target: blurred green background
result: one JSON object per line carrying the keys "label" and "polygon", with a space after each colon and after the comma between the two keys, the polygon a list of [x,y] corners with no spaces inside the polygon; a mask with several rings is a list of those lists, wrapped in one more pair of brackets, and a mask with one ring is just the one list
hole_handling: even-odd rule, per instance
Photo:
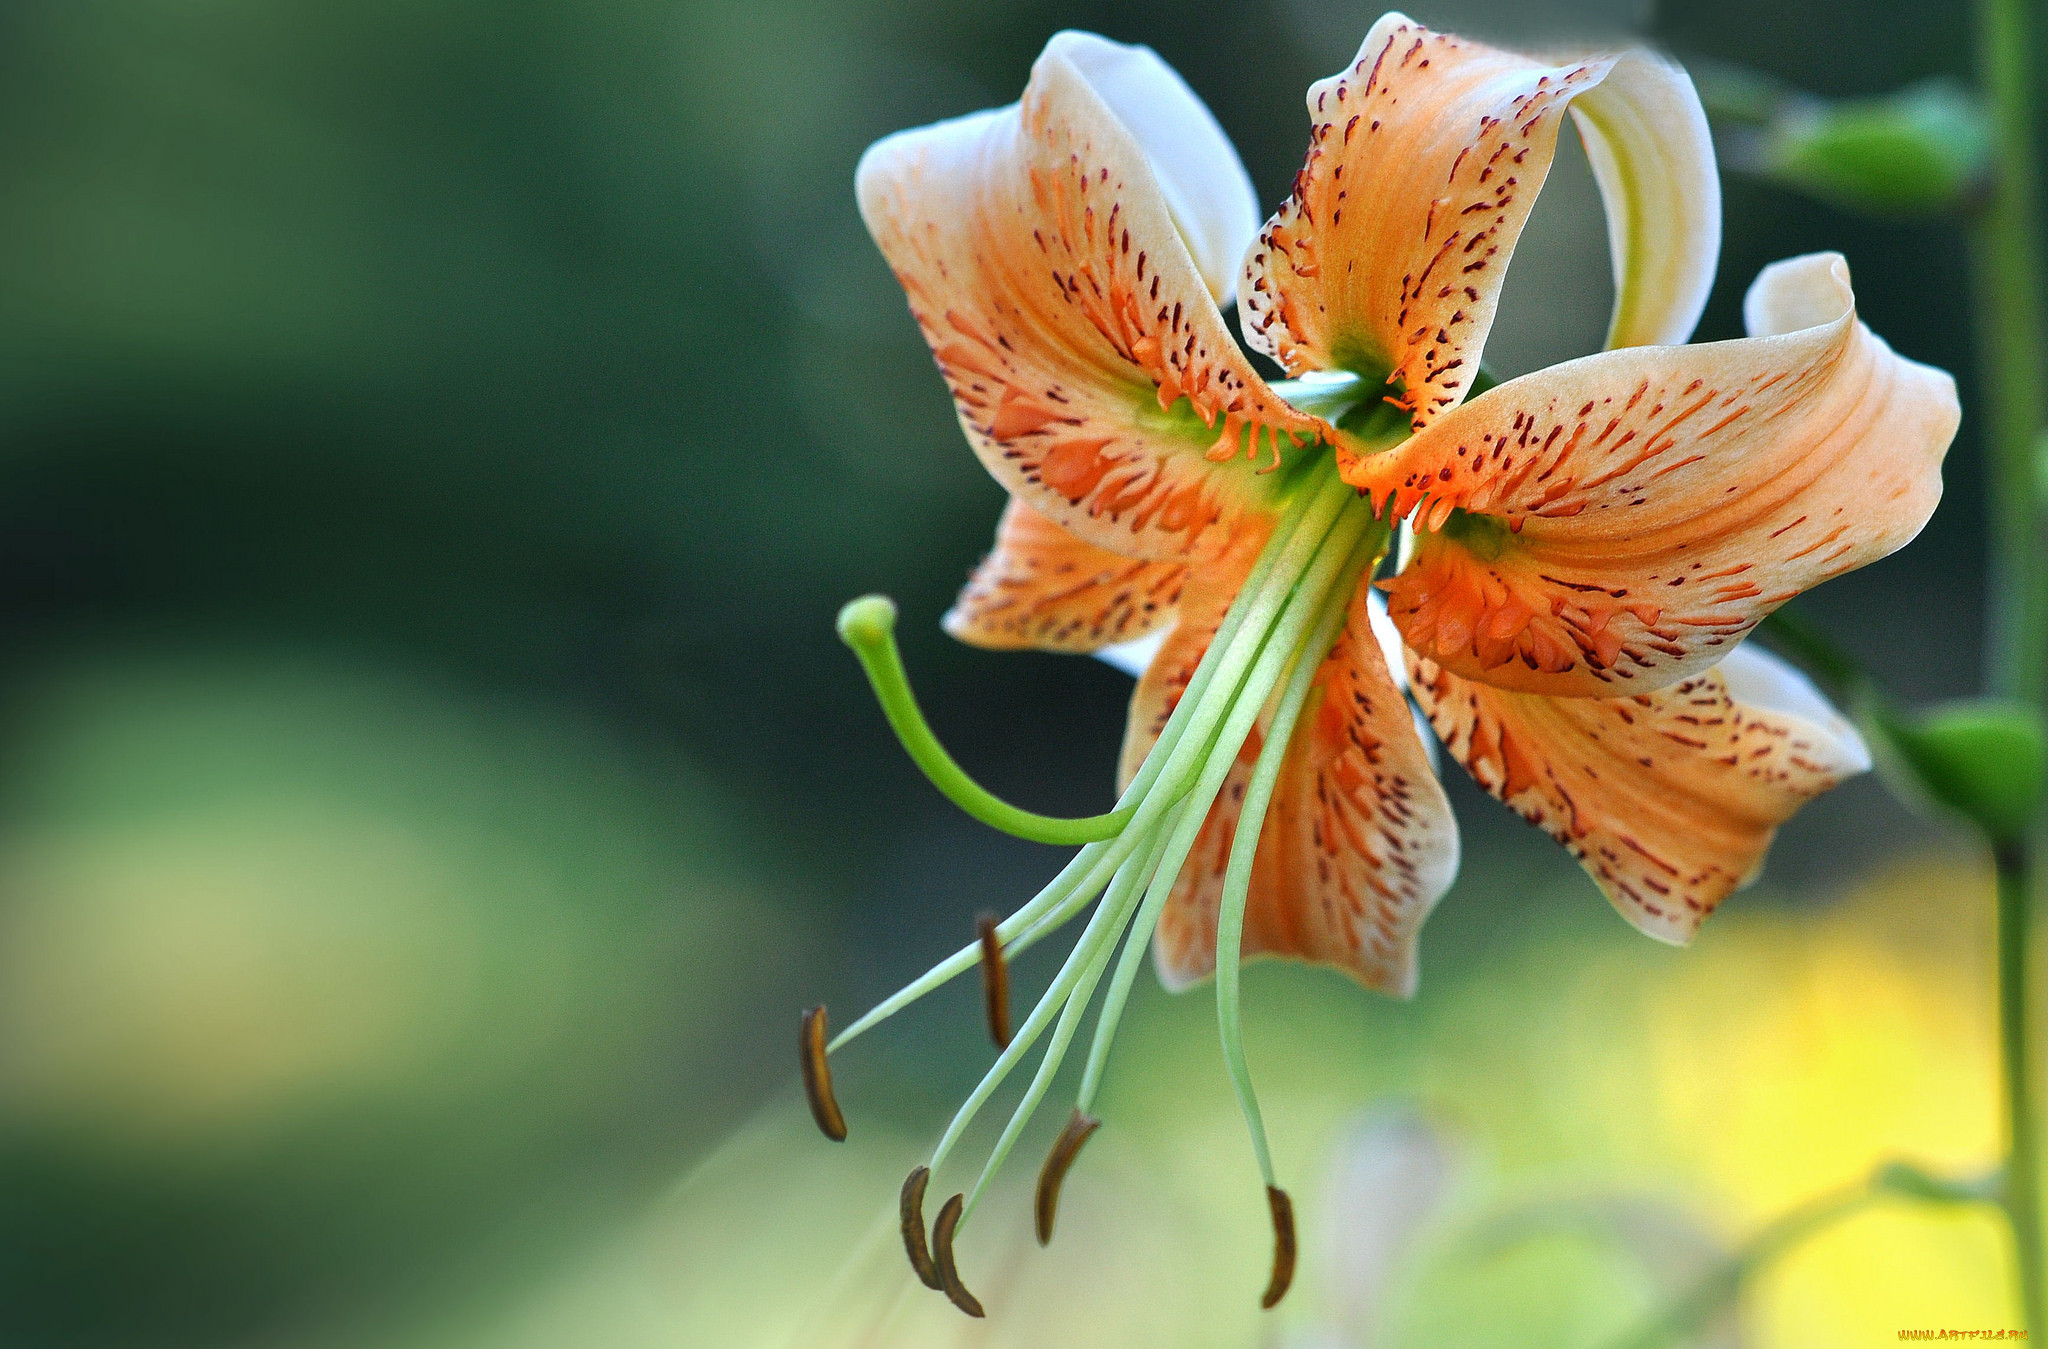
{"label": "blurred green background", "polygon": [[[986,1058],[970,989],[936,999],[841,1063],[856,1142],[836,1152],[801,1131],[790,1044],[798,1007],[824,999],[844,1016],[887,992],[1048,876],[1059,855],[983,831],[939,800],[895,748],[830,620],[856,592],[897,596],[907,657],[940,733],[993,789],[1049,812],[1104,808],[1129,681],[1089,660],[973,652],[942,637],[935,621],[985,545],[1003,497],[968,454],[922,342],[856,214],[850,180],[860,150],[886,132],[1014,99],[1043,40],[1065,26],[1153,44],[1213,106],[1269,205],[1281,199],[1306,145],[1302,91],[1349,57],[1378,10],[1355,0],[949,1],[11,0],[0,10],[0,1304],[0,1340],[38,1346],[577,1344],[954,1343],[965,1323],[866,1307],[904,1279],[893,1253],[869,1277],[854,1239],[888,1205],[904,1160]],[[1581,1344],[1621,1324],[1673,1277],[1613,1215],[1640,1211],[1681,1250],[1712,1250],[1765,1215],[1901,1149],[1964,1166],[1992,1145],[1981,881],[1963,851],[1859,780],[1785,829],[1764,885],[1733,902],[1688,956],[1635,939],[1564,857],[1453,773],[1468,869],[1427,932],[1421,997],[1393,1007],[1324,975],[1262,968],[1246,983],[1269,1118],[1312,1225],[1305,1286],[1280,1321],[1251,1313],[1268,1241],[1203,998],[1140,997],[1103,1136],[1069,1186],[1075,1242],[975,1334],[1008,1343]],[[1958,371],[1967,409],[1941,512],[1910,550],[1813,595],[1809,610],[1911,699],[1969,692],[1979,675],[1982,508],[1960,234],[1944,222],[1876,223],[1730,176],[1723,266],[1701,337],[1738,336],[1742,290],[1766,261],[1824,247],[1849,255],[1865,320],[1906,355]],[[1883,2],[1418,1],[1425,23],[1513,43],[1631,35],[1847,97],[1968,70],[1969,34],[1947,7]],[[1991,1228],[1920,1217],[1845,1235],[1763,1287],[1735,1343],[1819,1346],[1926,1322],[2007,1325]],[[1597,347],[1610,297],[1601,210],[1576,146],[1562,156],[1511,277],[1488,364],[1515,374]],[[1369,1278],[1346,1242],[1390,1217],[1342,1171],[1381,1164],[1437,1176],[1420,1236]],[[1541,1200],[1537,1236],[1471,1246],[1518,1204]]]}

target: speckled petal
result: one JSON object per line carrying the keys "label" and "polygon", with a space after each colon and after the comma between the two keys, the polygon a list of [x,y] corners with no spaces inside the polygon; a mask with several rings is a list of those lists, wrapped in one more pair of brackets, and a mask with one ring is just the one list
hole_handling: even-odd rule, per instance
{"label": "speckled petal", "polygon": [[1394,12],[1376,23],[1350,68],[1310,87],[1311,148],[1292,195],[1261,233],[1247,259],[1239,300],[1247,341],[1295,373],[1339,368],[1386,379],[1419,428],[1460,402],[1475,376],[1510,256],[1552,160],[1566,105],[1606,77],[1615,57],[1555,66],[1431,31]]}
{"label": "speckled petal", "polygon": [[[861,209],[947,379],[969,441],[999,482],[1049,519],[1095,547],[1146,560],[1180,560],[1221,551],[1245,516],[1272,509],[1285,474],[1272,471],[1324,428],[1273,395],[1235,344],[1182,230],[1208,255],[1228,246],[1228,210],[1204,224],[1190,216],[1202,177],[1189,166],[1198,148],[1224,144],[1205,114],[1182,145],[1154,161],[1115,106],[1132,98],[1133,72],[1151,70],[1158,58],[1078,34],[1060,34],[1039,58],[1020,104],[891,136],[868,149],[856,175]],[[1153,71],[1152,94],[1164,88],[1172,73]]]}
{"label": "speckled petal", "polygon": [[[1246,910],[1243,951],[1338,967],[1370,988],[1403,997],[1413,992],[1417,977],[1417,944],[1422,923],[1456,874],[1459,854],[1455,822],[1371,626],[1368,596],[1362,589],[1352,605],[1347,626],[1318,675],[1320,698],[1298,728],[1261,833]],[[1155,964],[1168,987],[1183,987],[1213,972],[1217,911],[1241,798],[1263,741],[1255,733],[1228,779],[1168,902],[1155,937]]]}
{"label": "speckled petal", "polygon": [[1187,569],[1184,563],[1138,561],[1088,545],[1015,498],[1000,519],[993,549],[975,571],[943,623],[948,632],[963,642],[991,649],[1026,649],[1086,653],[1137,639],[1172,621]]}
{"label": "speckled petal", "polygon": [[1837,254],[1817,254],[1772,265],[1749,292],[1749,339],[1681,347],[1642,347],[1599,354],[1514,380],[1470,401],[1401,446],[1353,465],[1346,478],[1423,526],[1402,572],[1387,585],[1391,615],[1410,647],[1454,673],[1519,691],[1597,697],[1665,687],[1710,667],[1762,618],[1801,591],[1891,553],[1920,531],[1941,495],[1940,466],[1959,419],[1954,383],[1946,373],[1900,358],[1857,320],[1847,266]]}
{"label": "speckled petal", "polygon": [[[1411,652],[1411,687],[1452,757],[1463,763],[1480,786],[1567,847],[1629,922],[1660,941],[1687,943],[1713,908],[1757,873],[1776,828],[1806,801],[1870,765],[1862,740],[1807,686],[1813,702],[1787,688],[1785,677],[1804,683],[1773,658],[1744,646],[1733,651],[1727,663],[1654,693],[1622,698],[1558,698],[1511,692],[1463,678]],[[1762,698],[1758,703],[1737,700],[1731,689]]]}

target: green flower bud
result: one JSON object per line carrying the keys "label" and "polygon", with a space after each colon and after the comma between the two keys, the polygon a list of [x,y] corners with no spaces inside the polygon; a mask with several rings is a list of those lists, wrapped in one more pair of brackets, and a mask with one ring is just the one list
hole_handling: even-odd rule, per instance
{"label": "green flower bud", "polygon": [[2048,736],[2038,711],[2019,704],[1994,700],[1971,700],[1947,704],[1924,713],[1905,715],[1884,713],[1870,719],[1886,773],[1909,793],[1976,824],[1996,845],[2024,839],[2037,818],[2048,786]]}
{"label": "green flower bud", "polygon": [[1874,99],[1829,102],[1803,98],[1786,99],[1762,135],[1757,157],[1765,176],[1809,195],[1849,209],[1894,216],[1927,215],[1957,208],[1975,193],[1985,178],[1990,138],[1983,111],[1972,94],[1950,82],[1935,79]]}

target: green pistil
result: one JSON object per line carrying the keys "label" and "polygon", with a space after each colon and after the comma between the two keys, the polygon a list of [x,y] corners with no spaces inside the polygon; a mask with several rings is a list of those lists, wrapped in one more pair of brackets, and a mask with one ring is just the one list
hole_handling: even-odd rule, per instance
{"label": "green pistil", "polygon": [[[996,929],[1006,955],[1015,956],[1101,900],[1050,986],[950,1122],[929,1160],[936,1174],[1005,1079],[1051,1030],[1045,1054],[965,1201],[960,1221],[973,1211],[1049,1091],[1118,948],[1077,1098],[1085,1113],[1101,1086],[1115,1032],[1145,950],[1200,830],[1251,732],[1270,707],[1273,719],[1233,844],[1218,934],[1218,993],[1226,1059],[1253,1131],[1254,1149],[1269,1187],[1272,1168],[1238,1033],[1237,963],[1254,850],[1287,744],[1362,578],[1384,550],[1389,532],[1322,454],[1314,457],[1290,492],[1282,517],[1154,745],[1113,811],[1081,820],[1060,820],[1021,811],[983,791],[946,755],[916,709],[893,642],[894,607],[874,596],[846,607],[840,630],[862,659],[890,720],[912,755],[947,795],[980,819],[1026,837],[1085,844],[1057,877]],[[980,944],[964,947],[847,1028],[831,1043],[832,1050],[980,962]],[[1342,417],[1357,414],[1367,391],[1354,379],[1309,381],[1289,395]]]}
{"label": "green pistil", "polygon": [[940,791],[974,818],[1012,835],[1051,845],[1074,845],[1113,838],[1128,824],[1134,809],[1121,809],[1090,817],[1058,818],[1029,812],[1005,802],[976,783],[943,748],[924,717],[912,691],[893,634],[897,607],[886,596],[868,595],[847,603],[838,614],[837,627],[840,637],[858,656],[891,727],[912,759]]}

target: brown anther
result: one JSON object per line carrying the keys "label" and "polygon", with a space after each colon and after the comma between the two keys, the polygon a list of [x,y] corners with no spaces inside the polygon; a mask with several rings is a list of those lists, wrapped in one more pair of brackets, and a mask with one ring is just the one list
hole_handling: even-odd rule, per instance
{"label": "brown anther", "polygon": [[834,1096],[827,1054],[827,1020],[825,1007],[821,1004],[803,1013],[800,1031],[800,1051],[803,1081],[809,1106],[815,1122],[826,1137],[834,1141],[843,1141],[847,1136],[847,1124]]}
{"label": "brown anther", "polygon": [[1007,965],[995,917],[983,913],[977,921],[981,953],[981,968],[988,1026],[992,1038],[999,1049],[1007,1048],[1012,1038],[1012,1028]]}
{"label": "brown anther", "polygon": [[960,1280],[955,1264],[953,1250],[954,1233],[964,1209],[964,1195],[956,1193],[944,1203],[934,1223],[931,1236],[932,1250],[942,1289],[955,1306],[971,1317],[980,1318],[986,1316],[983,1306]]}
{"label": "brown anther", "polygon": [[1261,1299],[1262,1309],[1271,1309],[1281,1301],[1290,1287],[1295,1270],[1297,1251],[1294,1217],[1290,1198],[1284,1190],[1268,1185],[1267,1191],[1275,1235],[1274,1259],[1269,1283]]}
{"label": "brown anther", "polygon": [[1050,1244],[1060,1193],[1065,1176],[1085,1143],[1102,1122],[1076,1108],[1053,1145],[1041,1169],[1035,1194],[1034,1213],[1037,1239],[1041,1247]]}
{"label": "brown anther", "polygon": [[900,1202],[902,1235],[910,1264],[922,1283],[933,1290],[942,1290],[942,1283],[929,1251],[922,1211],[923,1200],[930,1173],[927,1167],[920,1165],[909,1174],[902,1188]]}

